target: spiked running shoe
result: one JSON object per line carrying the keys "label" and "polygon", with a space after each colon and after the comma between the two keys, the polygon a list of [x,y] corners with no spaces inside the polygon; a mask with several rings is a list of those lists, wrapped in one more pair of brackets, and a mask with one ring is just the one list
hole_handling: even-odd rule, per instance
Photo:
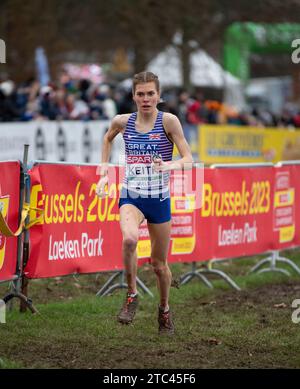
{"label": "spiked running shoe", "polygon": [[170,335],[174,334],[175,330],[174,324],[172,319],[172,315],[170,311],[166,312],[160,307],[159,306],[158,318],[159,330],[159,334],[170,334]]}
{"label": "spiked running shoe", "polygon": [[122,307],[118,316],[118,321],[123,324],[128,324],[132,323],[134,317],[138,306],[138,297],[137,295],[133,297],[127,294],[126,299]]}

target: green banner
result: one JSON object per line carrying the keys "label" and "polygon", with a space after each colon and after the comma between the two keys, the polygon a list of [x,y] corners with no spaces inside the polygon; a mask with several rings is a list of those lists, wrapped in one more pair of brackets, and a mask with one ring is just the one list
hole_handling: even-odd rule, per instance
{"label": "green banner", "polygon": [[266,23],[262,24],[248,22],[246,23],[234,23],[228,27],[225,33],[224,56],[224,68],[240,79],[245,80],[249,79],[249,57],[251,53],[263,54],[274,53],[292,53],[293,49],[291,45],[294,39],[300,38],[300,24],[289,23],[271,24]]}

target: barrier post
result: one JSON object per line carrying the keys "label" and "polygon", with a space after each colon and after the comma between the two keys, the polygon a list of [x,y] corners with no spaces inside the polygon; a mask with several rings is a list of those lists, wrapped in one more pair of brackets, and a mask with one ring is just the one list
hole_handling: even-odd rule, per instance
{"label": "barrier post", "polygon": [[193,279],[195,277],[196,277],[203,281],[207,287],[212,288],[213,288],[213,286],[209,280],[204,276],[200,273],[200,270],[197,270],[196,263],[197,262],[192,262],[192,269],[191,271],[186,273],[180,277],[180,284],[183,285],[187,283]]}
{"label": "barrier post", "polygon": [[[298,266],[288,258],[282,257],[279,255],[279,251],[275,250],[271,252],[271,255],[266,258],[265,258],[260,261],[253,267],[251,269],[249,273],[252,273],[257,271],[257,273],[269,272],[273,271],[276,272],[280,272],[290,277],[290,273],[286,270],[282,268],[277,267],[277,262],[281,262],[286,264],[290,266],[300,275],[300,270]],[[259,270],[258,269],[266,263],[269,263],[269,267],[264,268]]]}
{"label": "barrier post", "polygon": [[209,280],[203,275],[206,274],[211,274],[216,275],[220,277],[226,281],[230,286],[239,291],[242,289],[235,283],[231,277],[230,277],[224,272],[218,269],[213,269],[212,264],[217,261],[215,260],[210,260],[205,266],[205,268],[197,269],[196,265],[196,261],[192,263],[192,270],[189,272],[185,274],[180,277],[180,284],[183,285],[187,283],[192,280],[192,278],[196,277],[203,281],[208,288],[213,288],[213,286]]}
{"label": "barrier post", "polygon": [[[30,203],[30,178],[28,174],[28,157],[29,145],[24,145],[24,156],[23,160],[24,168],[24,178],[25,202]],[[22,267],[24,268],[28,260],[29,254],[29,231],[25,230],[24,234],[23,247],[23,260]],[[27,297],[28,295],[28,278],[23,275],[22,273],[21,290],[22,294]],[[25,312],[28,304],[21,300],[20,307],[20,312]],[[28,215],[25,221],[25,226],[29,221],[29,217]]]}
{"label": "barrier post", "polygon": [[[10,293],[12,294],[16,293],[20,293],[21,289],[22,269],[22,244],[23,238],[22,234],[20,234],[17,239],[17,257],[16,276],[17,278],[11,282]],[[20,179],[20,195],[19,214],[19,218],[18,223],[20,223],[21,219],[21,215],[23,206],[24,192],[25,187],[24,182],[24,168],[22,164],[21,166]],[[8,303],[8,309],[11,311],[13,307],[13,299],[11,298]]]}
{"label": "barrier post", "polygon": [[207,262],[206,268],[202,269],[201,269],[197,272],[207,274],[212,274],[216,275],[220,277],[226,281],[229,285],[230,286],[239,291],[241,291],[241,288],[236,284],[232,278],[228,276],[229,275],[219,269],[213,269],[213,267],[212,266],[214,262],[218,262],[221,260],[215,260],[213,259]]}
{"label": "barrier post", "polygon": [[[122,271],[118,271],[113,274],[103,286],[96,294],[96,296],[100,296],[103,297],[107,295],[112,292],[112,291],[120,288],[121,289],[127,289],[128,285],[125,282],[125,272],[123,269]],[[141,280],[137,277],[136,276],[136,280],[139,287],[146,293],[153,297],[152,293]],[[117,277],[120,277],[120,282],[110,286],[112,283]]]}
{"label": "barrier post", "polygon": [[[24,259],[24,247],[23,232],[18,236],[17,247],[17,254],[16,275],[14,279],[12,280],[10,293],[6,295],[3,299],[4,303],[9,305],[10,309],[12,308],[12,302],[13,298],[18,298],[21,302],[20,306],[25,307],[25,311],[27,306],[32,313],[38,313],[37,309],[32,305],[32,300],[27,297],[27,292],[23,295],[22,283],[23,279]],[[26,192],[26,177],[27,171],[28,151],[29,145],[24,145],[23,164],[20,176],[20,194],[19,217],[19,222],[20,224],[22,210],[24,205],[24,200],[29,203],[30,197],[30,187],[27,195]],[[26,219],[28,222],[28,215]],[[23,242],[23,248],[21,247]],[[25,232],[28,234],[28,231]]]}

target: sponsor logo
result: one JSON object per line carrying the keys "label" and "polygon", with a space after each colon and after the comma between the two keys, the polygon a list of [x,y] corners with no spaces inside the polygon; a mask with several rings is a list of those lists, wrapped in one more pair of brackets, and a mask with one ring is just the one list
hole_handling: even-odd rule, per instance
{"label": "sponsor logo", "polygon": [[151,164],[152,160],[150,155],[128,155],[127,159],[127,163],[130,164],[147,164],[145,163]]}
{"label": "sponsor logo", "polygon": [[92,148],[92,142],[90,130],[87,126],[84,130],[82,138],[82,146],[83,160],[85,163],[89,163],[91,162]]}
{"label": "sponsor logo", "polygon": [[47,156],[46,153],[46,143],[45,136],[42,129],[40,128],[41,127],[37,128],[35,136],[35,145],[36,159],[41,160],[45,160]]}
{"label": "sponsor logo", "polygon": [[170,197],[167,197],[163,198],[161,199],[160,197],[160,202],[162,202],[169,198]]}
{"label": "sponsor logo", "polygon": [[57,148],[57,156],[59,161],[67,161],[67,139],[66,134],[63,128],[61,127],[59,127],[56,138]]}

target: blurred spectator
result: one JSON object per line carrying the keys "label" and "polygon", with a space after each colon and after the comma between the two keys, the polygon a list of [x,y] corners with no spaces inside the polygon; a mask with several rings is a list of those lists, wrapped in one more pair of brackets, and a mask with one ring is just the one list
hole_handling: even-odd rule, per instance
{"label": "blurred spectator", "polygon": [[204,99],[202,93],[198,91],[197,92],[192,98],[191,98],[187,100],[187,113],[186,120],[188,124],[199,124],[206,123],[207,121],[207,110],[204,103]]}
{"label": "blurred spectator", "polygon": [[190,104],[191,99],[188,93],[189,92],[183,91],[179,94],[178,101],[178,116],[180,121],[184,123],[187,122],[187,109]]}
{"label": "blurred spectator", "polygon": [[6,81],[1,83],[0,86],[0,121],[2,121],[7,122],[12,121],[19,117],[19,112],[17,108],[16,96],[15,89],[15,85],[13,81],[9,80]]}
{"label": "blurred spectator", "polygon": [[295,114],[297,115],[294,115],[293,119],[293,123],[296,128],[300,128],[300,111],[299,111]]}
{"label": "blurred spectator", "polygon": [[78,85],[80,99],[87,103],[89,102],[89,100],[88,91],[91,85],[90,81],[85,79],[83,79],[79,81],[79,87]]}
{"label": "blurred spectator", "polygon": [[59,115],[59,109],[55,99],[55,94],[53,90],[50,86],[45,86],[41,88],[40,93],[40,113],[43,117],[48,119],[51,120],[55,120]]}
{"label": "blurred spectator", "polygon": [[133,112],[135,108],[133,102],[132,98],[132,94],[131,90],[126,90],[124,91],[120,91],[119,100],[117,101],[117,105],[118,113],[120,114],[129,113]]}
{"label": "blurred spectator", "polygon": [[212,100],[208,100],[204,102],[204,104],[206,111],[206,119],[207,123],[212,124],[217,124],[220,122],[219,117],[219,115],[221,111],[221,103],[217,102],[219,101]]}
{"label": "blurred spectator", "polygon": [[80,99],[76,99],[74,94],[69,94],[66,99],[66,104],[67,110],[69,114],[69,119],[74,120],[80,119],[83,120],[88,120],[89,118],[89,108],[86,102]]}
{"label": "blurred spectator", "polygon": [[110,88],[108,85],[104,84],[99,87],[99,98],[102,102],[102,106],[104,119],[108,119],[111,120],[117,113],[117,109],[115,101],[112,98],[112,93]]}

